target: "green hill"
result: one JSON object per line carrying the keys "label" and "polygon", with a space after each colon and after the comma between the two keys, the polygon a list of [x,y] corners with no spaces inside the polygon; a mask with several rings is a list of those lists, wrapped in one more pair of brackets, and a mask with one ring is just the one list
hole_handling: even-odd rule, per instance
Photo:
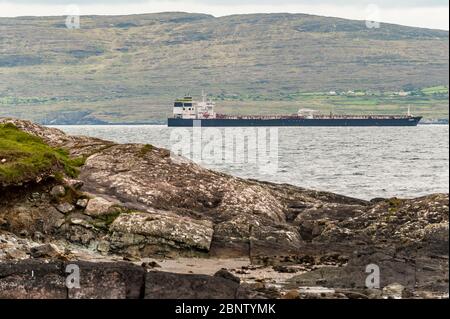
{"label": "green hill", "polygon": [[[68,30],[65,26],[65,17],[44,17],[0,18],[0,116],[16,116],[46,123],[56,121],[62,123],[129,122],[148,122],[165,119],[173,99],[187,92],[199,93],[203,88],[218,100],[219,111],[242,113],[293,113],[300,107],[311,107],[328,112],[332,107],[336,113],[381,113],[404,112],[410,103],[414,112],[430,118],[448,118],[449,37],[447,31],[433,30],[384,24],[378,29],[367,29],[365,22],[300,14],[271,14],[237,15],[218,18],[208,15],[180,13],[162,13],[128,16],[81,16],[81,30]],[[399,91],[412,91],[409,96],[398,96]]]}

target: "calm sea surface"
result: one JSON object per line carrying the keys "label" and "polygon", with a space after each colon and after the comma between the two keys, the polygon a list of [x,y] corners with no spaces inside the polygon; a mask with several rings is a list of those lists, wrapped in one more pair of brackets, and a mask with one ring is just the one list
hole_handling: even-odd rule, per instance
{"label": "calm sea surface", "polygon": [[[246,160],[234,163],[217,162],[201,164],[210,168],[237,176],[282,183],[288,183],[307,188],[329,191],[359,198],[366,199],[377,197],[415,197],[437,192],[449,192],[449,125],[420,125],[416,127],[363,127],[359,128],[345,127],[314,127],[278,128],[278,163],[276,172],[266,173]],[[170,136],[176,128],[149,125],[145,126],[54,126],[72,135],[86,135],[123,143],[144,143],[172,149],[174,143]],[[225,131],[219,130],[225,137]]]}

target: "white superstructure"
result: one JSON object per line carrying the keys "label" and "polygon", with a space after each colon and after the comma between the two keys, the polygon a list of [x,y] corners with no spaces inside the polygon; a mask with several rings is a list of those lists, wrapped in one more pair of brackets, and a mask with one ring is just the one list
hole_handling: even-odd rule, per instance
{"label": "white superstructure", "polygon": [[215,118],[216,114],[214,110],[215,104],[211,99],[207,99],[207,95],[202,92],[202,102],[195,102],[192,97],[193,96],[187,95],[181,99],[177,99],[174,104],[173,110],[173,114],[174,118],[191,119],[208,119]]}

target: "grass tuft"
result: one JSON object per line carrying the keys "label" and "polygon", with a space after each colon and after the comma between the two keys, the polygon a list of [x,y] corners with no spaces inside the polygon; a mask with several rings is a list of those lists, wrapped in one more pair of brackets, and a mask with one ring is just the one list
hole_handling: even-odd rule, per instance
{"label": "grass tuft", "polygon": [[153,149],[153,146],[149,144],[147,144],[143,146],[139,152],[139,156],[142,157],[143,157],[149,152]]}
{"label": "grass tuft", "polygon": [[63,149],[53,148],[48,145],[40,138],[22,131],[10,123],[0,125],[0,184],[8,185],[31,181],[43,173],[54,174],[61,177],[62,174],[72,177],[76,177],[79,172],[78,168],[84,164],[84,158],[70,158],[69,153]]}

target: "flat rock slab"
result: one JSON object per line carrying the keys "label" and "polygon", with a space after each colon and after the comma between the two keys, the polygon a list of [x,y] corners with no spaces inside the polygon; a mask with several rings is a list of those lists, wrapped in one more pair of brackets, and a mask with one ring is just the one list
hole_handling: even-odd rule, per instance
{"label": "flat rock slab", "polygon": [[191,248],[208,251],[210,247],[214,230],[212,222],[205,220],[198,220],[186,217],[167,214],[151,213],[123,213],[111,225],[110,230],[116,232],[146,236],[164,240],[165,242],[170,241],[180,244],[186,248]]}
{"label": "flat rock slab", "polygon": [[84,212],[85,214],[94,217],[98,217],[110,214],[112,208],[120,202],[116,201],[111,201],[101,197],[96,197],[91,199],[90,199],[87,204]]}

